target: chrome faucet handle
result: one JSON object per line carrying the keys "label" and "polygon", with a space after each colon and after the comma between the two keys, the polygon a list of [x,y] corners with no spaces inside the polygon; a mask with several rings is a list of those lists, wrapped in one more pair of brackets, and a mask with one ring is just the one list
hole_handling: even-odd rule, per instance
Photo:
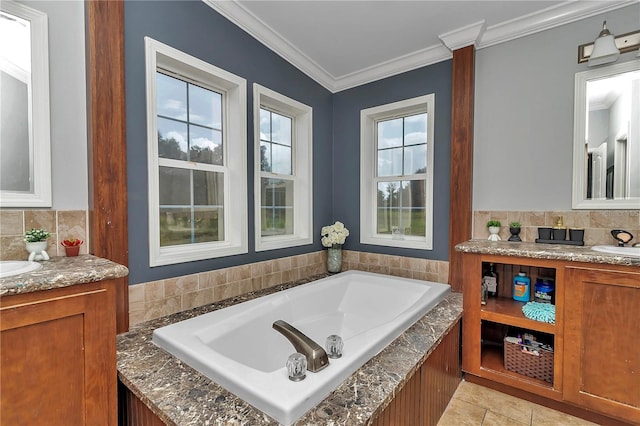
{"label": "chrome faucet handle", "polygon": [[622,247],[629,242],[635,237],[628,231],[616,229],[615,230],[611,230],[611,234],[618,242],[618,246]]}

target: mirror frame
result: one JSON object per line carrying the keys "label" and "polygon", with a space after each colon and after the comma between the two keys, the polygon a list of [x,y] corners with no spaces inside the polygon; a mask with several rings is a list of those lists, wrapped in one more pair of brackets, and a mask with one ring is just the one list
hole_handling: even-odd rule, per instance
{"label": "mirror frame", "polygon": [[574,127],[573,172],[572,209],[640,209],[640,197],[620,199],[584,199],[586,188],[586,159],[584,154],[587,101],[586,87],[589,80],[600,79],[606,77],[640,69],[640,59],[580,72],[575,74]]}
{"label": "mirror frame", "polygon": [[31,161],[33,184],[33,192],[5,191],[0,191],[0,207],[52,207],[50,127],[49,81],[48,20],[46,14],[10,0],[2,0],[0,4],[1,10],[31,22],[31,108],[30,127]]}

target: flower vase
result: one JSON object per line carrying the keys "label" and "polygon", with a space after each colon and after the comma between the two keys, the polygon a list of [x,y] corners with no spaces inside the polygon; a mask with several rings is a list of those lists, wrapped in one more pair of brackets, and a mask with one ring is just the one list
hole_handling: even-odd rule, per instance
{"label": "flower vase", "polygon": [[509,228],[511,235],[508,240],[508,241],[515,242],[520,242],[522,241],[519,235],[521,231],[521,228],[519,227],[511,227]]}
{"label": "flower vase", "polygon": [[337,273],[341,271],[342,265],[342,246],[338,244],[334,244],[334,245],[328,248],[327,257],[327,269],[329,273]]}
{"label": "flower vase", "polygon": [[25,244],[26,250],[30,253],[28,259],[30,261],[45,260],[49,260],[49,256],[46,251],[47,247],[47,241],[39,241],[37,242],[26,242]]}

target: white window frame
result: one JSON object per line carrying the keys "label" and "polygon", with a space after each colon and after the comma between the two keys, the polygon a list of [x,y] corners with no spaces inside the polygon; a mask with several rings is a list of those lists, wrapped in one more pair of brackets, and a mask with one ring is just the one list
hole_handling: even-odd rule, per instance
{"label": "white window frame", "polygon": [[[246,80],[151,38],[145,36],[147,124],[149,219],[149,261],[151,267],[248,253],[246,154],[247,127],[246,104]],[[160,165],[169,165],[177,160],[160,159],[158,155],[157,126],[156,73],[160,68],[184,77],[188,81],[197,82],[222,94],[223,98],[223,166],[215,166],[198,163],[190,163],[197,170],[212,170],[224,173],[224,240],[218,241],[160,247],[159,170]]]}
{"label": "white window frame", "polygon": [[[360,243],[376,245],[428,250],[432,250],[433,246],[433,169],[435,94],[427,95],[361,110],[360,173]],[[427,112],[427,166],[425,188],[425,211],[426,215],[425,236],[413,236],[405,235],[400,237],[378,233],[376,228],[377,194],[378,180],[386,181],[395,177],[377,177],[377,144],[376,139],[377,131],[376,126],[378,122]]]}
{"label": "white window frame", "polygon": [[[254,82],[253,86],[254,148],[254,190],[255,222],[255,251],[261,251],[312,244],[313,240],[313,219],[312,150],[313,146],[312,127],[313,108],[258,84]],[[282,115],[292,118],[292,175],[283,175],[261,171],[260,152],[260,108],[268,109]],[[294,181],[294,197],[293,233],[286,235],[278,235],[263,237],[261,233],[261,204],[260,181],[262,177],[269,178],[283,178]]]}

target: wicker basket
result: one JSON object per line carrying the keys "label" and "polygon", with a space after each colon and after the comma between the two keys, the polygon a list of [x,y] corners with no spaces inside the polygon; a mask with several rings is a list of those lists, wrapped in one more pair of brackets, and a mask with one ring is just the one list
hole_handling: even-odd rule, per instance
{"label": "wicker basket", "polygon": [[504,363],[505,369],[511,371],[530,377],[548,382],[553,384],[553,360],[554,352],[538,348],[535,349],[539,355],[536,355],[531,352],[522,351],[525,349],[531,349],[531,347],[515,343],[510,343],[505,337],[504,344]]}

